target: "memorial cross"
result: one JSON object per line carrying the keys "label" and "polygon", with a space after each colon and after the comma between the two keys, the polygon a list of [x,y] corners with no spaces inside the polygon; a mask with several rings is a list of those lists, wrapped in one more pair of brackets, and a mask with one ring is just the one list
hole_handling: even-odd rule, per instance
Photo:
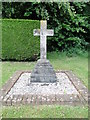
{"label": "memorial cross", "polygon": [[47,21],[45,20],[41,20],[40,23],[40,29],[34,29],[33,34],[34,32],[34,36],[40,36],[40,59],[46,59],[47,49],[47,45],[46,47],[47,43],[46,37],[49,36],[53,36],[54,34],[54,30],[50,29],[47,29]]}

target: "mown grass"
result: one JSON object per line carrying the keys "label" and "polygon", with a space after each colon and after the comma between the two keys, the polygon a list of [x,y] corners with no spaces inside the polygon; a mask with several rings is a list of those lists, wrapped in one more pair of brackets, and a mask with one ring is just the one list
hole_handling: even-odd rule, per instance
{"label": "mown grass", "polygon": [[2,82],[1,86],[5,84],[5,81],[6,83],[8,79],[18,70],[32,70],[33,69],[36,62],[2,62]]}
{"label": "mown grass", "polygon": [[[53,66],[55,70],[69,70],[73,71],[74,75],[75,73],[85,85],[88,86],[88,55],[84,53],[83,55],[79,55],[74,57],[67,57],[65,53],[58,53],[52,52],[54,53],[49,53],[48,56],[48,58]],[[36,63],[37,62],[2,62],[2,85],[16,72],[14,71],[21,70],[32,70],[34,67]]]}
{"label": "mown grass", "polygon": [[88,118],[88,107],[75,107],[69,106],[71,107],[67,106],[63,106],[55,105],[50,106],[50,105],[48,106],[44,105],[42,106],[27,106],[11,107],[3,107],[2,112],[2,117],[7,118],[17,118],[15,117],[20,118]]}
{"label": "mown grass", "polygon": [[[2,114],[3,118],[18,118],[22,117],[27,118],[87,118],[88,116],[88,107],[86,106],[75,106],[77,107],[69,106],[61,106],[57,105],[47,106],[43,105],[43,106],[19,106],[13,107],[15,106],[9,107],[2,107]],[[48,53],[48,58],[53,66],[55,70],[72,70],[80,79],[84,84],[86,86],[88,86],[88,57],[87,53],[82,54],[84,55],[80,55],[73,57],[67,57],[65,53]],[[2,62],[2,84],[0,86],[4,85],[5,82],[13,75],[15,71],[20,70],[32,70],[34,67],[36,63],[37,62]]]}
{"label": "mown grass", "polygon": [[59,70],[57,69],[61,70],[59,69],[64,70],[69,70],[73,71],[74,75],[75,73],[77,77],[78,76],[81,81],[88,87],[88,54],[86,51],[85,53],[75,56],[71,57],[67,57],[66,54],[67,53],[50,53],[48,54],[48,58],[49,58],[54,68],[54,69]]}

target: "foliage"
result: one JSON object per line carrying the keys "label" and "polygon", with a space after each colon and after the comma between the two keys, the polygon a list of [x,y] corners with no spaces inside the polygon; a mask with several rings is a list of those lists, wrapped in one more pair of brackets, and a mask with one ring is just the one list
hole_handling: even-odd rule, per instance
{"label": "foliage", "polygon": [[39,37],[34,37],[33,34],[33,29],[38,28],[39,26],[39,21],[32,20],[34,21],[28,20],[17,20],[19,19],[14,20],[10,19],[11,20],[7,19],[3,19],[5,20],[2,20],[2,60],[19,60],[17,61],[24,60],[34,60],[36,59],[38,55],[40,50],[39,43],[40,42]]}
{"label": "foliage", "polygon": [[[86,3],[87,2],[42,2],[37,2],[25,3],[21,2],[23,3],[3,3],[3,18],[7,17],[8,18],[17,18],[22,19],[20,18],[27,19],[40,19],[38,20],[44,19],[48,20],[48,28],[53,28],[55,32],[54,37],[49,37],[48,40],[48,51],[57,50],[61,51],[60,50],[64,51],[64,50],[68,51],[70,48],[72,51],[74,46],[76,49],[81,48],[79,49],[87,48],[87,45],[90,38],[89,31],[90,33],[90,23],[87,22],[90,20],[88,16],[85,11],[85,10],[88,11],[90,7],[90,2]],[[88,5],[88,9],[86,9],[87,7]]]}

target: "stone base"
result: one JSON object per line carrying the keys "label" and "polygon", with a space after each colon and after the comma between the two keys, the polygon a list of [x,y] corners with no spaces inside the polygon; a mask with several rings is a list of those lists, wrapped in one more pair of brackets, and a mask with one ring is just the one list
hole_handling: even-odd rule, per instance
{"label": "stone base", "polygon": [[50,60],[43,59],[39,59],[37,62],[37,63],[33,71],[32,70],[30,81],[33,82],[41,82],[48,83],[52,83],[57,81],[57,78],[54,70],[52,66],[49,61]]}

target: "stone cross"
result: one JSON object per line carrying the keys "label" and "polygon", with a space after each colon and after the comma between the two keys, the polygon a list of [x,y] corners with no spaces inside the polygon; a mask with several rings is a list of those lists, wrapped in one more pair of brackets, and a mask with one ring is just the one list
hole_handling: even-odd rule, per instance
{"label": "stone cross", "polygon": [[33,34],[34,32],[34,36],[40,36],[40,59],[46,59],[47,49],[47,44],[46,37],[49,36],[53,36],[54,34],[54,30],[50,29],[47,29],[47,21],[45,20],[41,20],[40,22],[41,26],[40,24],[40,29],[34,29]]}

